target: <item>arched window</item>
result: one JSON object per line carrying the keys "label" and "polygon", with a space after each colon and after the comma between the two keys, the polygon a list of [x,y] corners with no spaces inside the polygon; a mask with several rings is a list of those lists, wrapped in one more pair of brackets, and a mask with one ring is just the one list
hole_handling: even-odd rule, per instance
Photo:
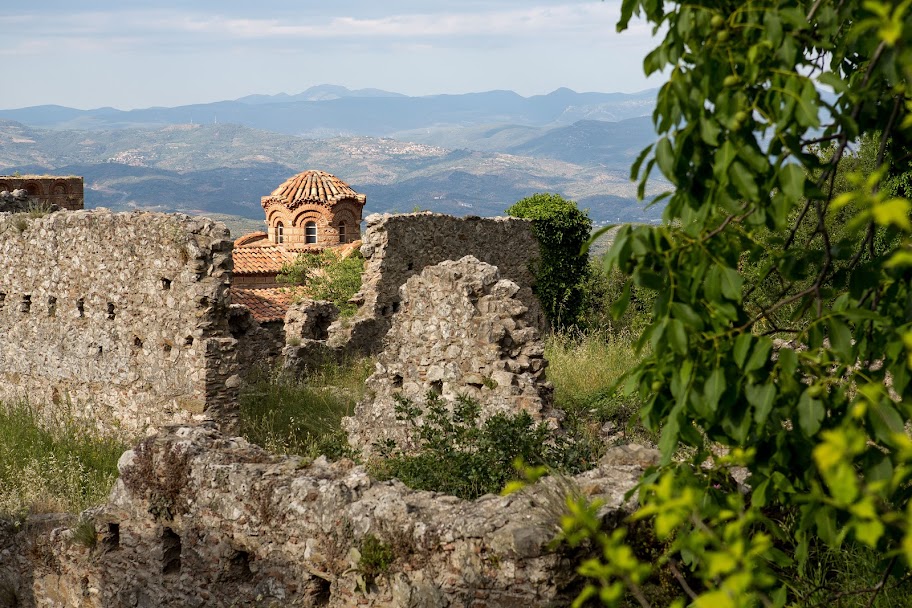
{"label": "arched window", "polygon": [[276,244],[280,244],[284,243],[284,227],[282,223],[278,222],[276,226],[275,237],[276,235]]}
{"label": "arched window", "polygon": [[339,243],[347,243],[346,224],[343,220],[342,222],[339,222],[338,227]]}
{"label": "arched window", "polygon": [[306,244],[317,244],[317,227],[315,222],[311,221],[305,224],[305,239]]}

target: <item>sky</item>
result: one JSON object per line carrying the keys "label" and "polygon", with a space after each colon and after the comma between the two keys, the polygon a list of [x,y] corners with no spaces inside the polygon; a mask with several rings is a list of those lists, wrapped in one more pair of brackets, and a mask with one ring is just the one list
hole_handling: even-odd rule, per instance
{"label": "sky", "polygon": [[254,94],[297,93],[317,84],[335,84],[355,88],[371,87],[412,95],[423,95],[509,89],[528,96],[566,87],[579,91],[634,92],[659,84],[642,76],[642,59],[653,46],[650,27],[638,22],[621,35],[615,29],[621,0],[464,0],[444,4],[427,0],[61,0],[31,0],[0,8],[0,60],[7,74],[18,74],[14,85],[5,87],[0,106],[4,109],[50,104],[86,109],[109,106],[126,109],[211,102]]}

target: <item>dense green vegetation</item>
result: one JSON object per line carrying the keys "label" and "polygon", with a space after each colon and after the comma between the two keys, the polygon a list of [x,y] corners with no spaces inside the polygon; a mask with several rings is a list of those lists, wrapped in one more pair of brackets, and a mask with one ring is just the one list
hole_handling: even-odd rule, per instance
{"label": "dense green vegetation", "polygon": [[584,285],[588,279],[589,267],[588,258],[581,254],[584,245],[591,235],[592,223],[586,213],[578,209],[576,203],[553,193],[537,193],[514,204],[506,212],[510,216],[532,220],[533,231],[541,246],[541,258],[536,269],[534,290],[549,320],[554,327],[562,329],[574,326],[581,316],[584,303]]}
{"label": "dense green vegetation", "polygon": [[[628,284],[654,292],[653,317],[638,339],[645,355],[625,382],[629,392],[642,398],[641,419],[657,433],[664,463],[643,478],[635,521],[645,523],[662,548],[658,556],[635,552],[636,539],[602,529],[592,504],[573,502],[563,530],[570,545],[593,541],[601,550],[578,569],[590,582],[578,601],[705,607],[839,605],[900,605],[907,600],[912,561],[912,439],[909,435],[912,355],[912,204],[906,187],[912,126],[912,5],[908,2],[825,3],[790,0],[679,3],[650,0],[624,0],[619,30],[625,30],[635,14],[645,18],[662,37],[643,63],[647,73],[668,73],[653,117],[659,140],[642,153],[631,171],[644,187],[655,167],[673,184],[660,227],[625,227],[617,234],[607,261],[629,277]],[[645,582],[665,571],[675,578],[661,600],[645,593]],[[747,472],[746,486],[737,491],[728,474],[737,468]]]}
{"label": "dense green vegetation", "polygon": [[53,420],[40,421],[37,412],[26,402],[14,403],[0,403],[0,517],[18,517],[28,513],[57,512],[77,512],[104,501],[117,475],[116,463],[127,446],[122,439],[102,435],[86,424],[63,413]]}
{"label": "dense green vegetation", "polygon": [[324,454],[333,459],[351,454],[341,427],[341,419],[353,412],[355,404],[364,396],[364,381],[374,368],[371,359],[362,359],[342,365],[329,364],[298,380],[292,379],[276,371],[260,370],[245,384],[240,397],[240,415],[241,434],[250,441],[274,453],[303,455],[313,457]]}
{"label": "dense green vegetation", "polygon": [[327,249],[319,253],[302,252],[293,263],[284,265],[277,278],[279,283],[294,286],[301,286],[301,293],[312,299],[330,301],[338,307],[342,316],[352,316],[358,307],[348,301],[361,289],[364,259],[358,250],[345,257],[333,249]]}

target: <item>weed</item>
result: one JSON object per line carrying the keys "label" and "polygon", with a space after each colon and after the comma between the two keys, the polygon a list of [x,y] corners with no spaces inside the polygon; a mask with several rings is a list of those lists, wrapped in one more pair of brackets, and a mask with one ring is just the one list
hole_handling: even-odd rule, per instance
{"label": "weed", "polygon": [[81,518],[73,528],[73,542],[80,544],[90,549],[94,549],[97,543],[97,530],[94,521],[89,518]]}
{"label": "weed", "polygon": [[153,454],[154,436],[145,440],[135,448],[132,466],[123,471],[121,478],[124,484],[135,494],[143,497],[150,502],[149,512],[154,519],[169,521],[184,511],[187,505],[181,494],[189,481],[190,467],[189,454],[176,446],[169,446],[160,453],[158,467],[154,461]]}
{"label": "weed", "polygon": [[367,534],[362,540],[360,548],[360,558],[358,562],[358,571],[364,578],[366,584],[371,585],[378,576],[387,574],[396,557],[393,547],[371,534]]}
{"label": "weed", "polygon": [[305,378],[296,380],[277,371],[261,373],[250,378],[240,396],[242,436],[274,453],[295,454],[312,457],[323,455],[333,459],[353,456],[341,427],[341,419],[353,412],[355,404],[364,395],[364,381],[374,366],[368,358],[340,365],[330,364],[312,372]]}
{"label": "weed", "polygon": [[59,409],[53,417],[43,417],[26,400],[15,403],[0,403],[0,516],[20,518],[29,513],[52,512],[79,512],[104,501],[116,478],[118,459],[126,448],[125,438],[99,432],[88,424]]}

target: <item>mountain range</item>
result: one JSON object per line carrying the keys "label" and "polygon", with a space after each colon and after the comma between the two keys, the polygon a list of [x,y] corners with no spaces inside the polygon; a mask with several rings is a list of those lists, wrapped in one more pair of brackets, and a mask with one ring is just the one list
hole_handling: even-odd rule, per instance
{"label": "mountain range", "polygon": [[[577,201],[597,221],[652,221],[660,215],[660,209],[644,210],[628,177],[630,164],[642,148],[655,140],[650,118],[655,91],[634,94],[576,93],[563,88],[546,95],[523,97],[509,91],[412,97],[375,89],[351,90],[336,85],[321,85],[295,95],[253,95],[236,100],[189,106],[122,111],[111,108],[80,110],[53,105],[0,111],[0,172],[54,172],[85,175],[87,205],[119,209],[149,208],[262,219],[259,199],[292,174],[311,167],[329,170],[369,196],[366,212],[426,209],[457,214],[498,215],[518,199],[538,191],[556,191]],[[658,181],[647,194],[660,192],[664,185]]]}

